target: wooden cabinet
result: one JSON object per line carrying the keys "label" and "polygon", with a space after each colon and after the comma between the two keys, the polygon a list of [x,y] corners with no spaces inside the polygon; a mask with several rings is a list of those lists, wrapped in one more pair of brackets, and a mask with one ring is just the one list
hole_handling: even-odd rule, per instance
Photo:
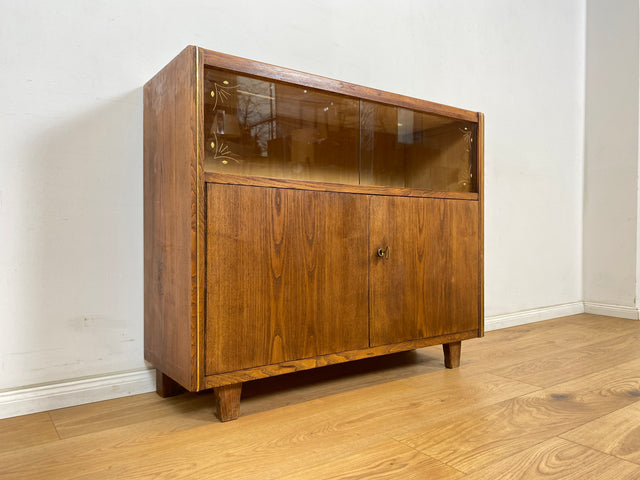
{"label": "wooden cabinet", "polygon": [[163,395],[214,388],[222,421],[238,417],[241,383],[254,379],[442,343],[448,368],[459,365],[460,341],[483,335],[482,296],[482,160],[483,118],[481,114],[293,71],[189,46],[144,86],[145,358],[157,368],[158,392]]}

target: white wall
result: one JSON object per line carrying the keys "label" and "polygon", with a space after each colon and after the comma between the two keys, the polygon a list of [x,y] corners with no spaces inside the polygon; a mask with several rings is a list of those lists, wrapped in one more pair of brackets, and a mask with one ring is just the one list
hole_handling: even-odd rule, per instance
{"label": "white wall", "polygon": [[383,0],[222,1],[206,0],[0,1],[0,307],[0,388],[12,391],[22,386],[145,368],[142,341],[142,85],[185,46],[189,44],[486,113],[486,258],[485,313],[490,316],[581,301],[582,173],[584,105],[584,60],[585,0],[540,0],[533,2],[507,0],[409,0],[390,2]]}
{"label": "white wall", "polygon": [[638,182],[639,47],[639,12],[637,0],[615,0],[611,1],[587,0],[587,30],[585,148],[584,259],[584,298],[586,302],[618,307],[636,307],[638,236],[637,214]]}

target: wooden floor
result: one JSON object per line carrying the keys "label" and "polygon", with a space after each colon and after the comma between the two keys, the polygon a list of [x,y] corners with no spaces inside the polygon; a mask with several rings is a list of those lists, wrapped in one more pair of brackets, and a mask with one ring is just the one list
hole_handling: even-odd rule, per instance
{"label": "wooden floor", "polygon": [[214,416],[213,395],[207,392],[162,399],[151,393],[0,421],[0,479],[97,479],[110,478],[209,479],[458,479],[640,479],[640,322],[584,314],[486,333],[485,338],[463,342],[461,368],[445,371],[441,347],[437,347],[253,382],[245,385],[239,420],[220,424]]}

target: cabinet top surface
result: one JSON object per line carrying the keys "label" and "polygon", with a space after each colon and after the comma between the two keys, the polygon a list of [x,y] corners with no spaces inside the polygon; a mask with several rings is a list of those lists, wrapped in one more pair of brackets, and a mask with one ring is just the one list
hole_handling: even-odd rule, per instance
{"label": "cabinet top surface", "polygon": [[346,82],[265,63],[201,48],[191,46],[186,49],[194,49],[197,53],[198,58],[204,67],[212,67],[231,70],[237,72],[318,89],[362,99],[395,105],[472,122],[479,122],[478,112],[468,110],[441,104]]}

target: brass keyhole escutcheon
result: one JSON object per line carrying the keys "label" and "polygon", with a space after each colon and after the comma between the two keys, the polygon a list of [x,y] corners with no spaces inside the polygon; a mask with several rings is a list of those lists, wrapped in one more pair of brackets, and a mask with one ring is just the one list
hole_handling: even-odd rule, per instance
{"label": "brass keyhole escutcheon", "polygon": [[391,247],[387,246],[384,248],[378,248],[376,254],[377,252],[377,256],[386,260],[388,260],[390,255],[390,248]]}

